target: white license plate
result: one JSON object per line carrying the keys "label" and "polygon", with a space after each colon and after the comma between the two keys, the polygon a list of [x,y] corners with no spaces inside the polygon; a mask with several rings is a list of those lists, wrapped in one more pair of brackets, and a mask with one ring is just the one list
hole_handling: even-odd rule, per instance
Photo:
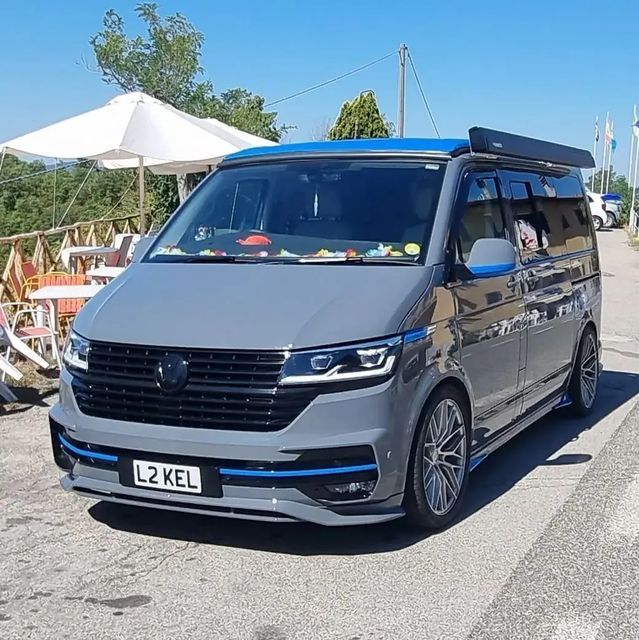
{"label": "white license plate", "polygon": [[202,492],[200,469],[198,467],[133,460],[133,468],[134,484],[141,487],[159,489],[178,492],[198,493]]}

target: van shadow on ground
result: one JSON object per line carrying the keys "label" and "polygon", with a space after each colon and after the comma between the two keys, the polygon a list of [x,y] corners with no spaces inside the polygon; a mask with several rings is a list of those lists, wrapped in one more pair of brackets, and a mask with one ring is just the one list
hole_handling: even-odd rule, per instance
{"label": "van shadow on ground", "polygon": [[[89,512],[93,518],[112,528],[137,534],[217,545],[304,556],[317,555],[352,555],[388,552],[408,547],[424,539],[426,535],[408,528],[401,520],[374,526],[328,528],[307,524],[263,523],[192,514],[183,514],[100,502],[90,507]],[[639,392],[639,375],[617,371],[603,371],[601,378],[596,410],[586,419],[573,419],[560,412],[546,417],[530,427],[487,459],[472,475],[464,512],[455,526],[505,493],[537,467],[547,465],[573,465],[588,462],[591,458],[589,454],[577,453],[554,455],[568,442],[577,440],[584,431],[595,428],[598,422]]]}

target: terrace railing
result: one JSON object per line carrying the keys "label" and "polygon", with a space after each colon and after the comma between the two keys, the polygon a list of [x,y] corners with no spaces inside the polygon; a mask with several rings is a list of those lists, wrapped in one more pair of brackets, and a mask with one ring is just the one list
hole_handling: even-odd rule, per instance
{"label": "terrace railing", "polygon": [[44,231],[36,231],[0,238],[0,303],[19,300],[21,291],[15,291],[13,272],[22,275],[22,264],[26,261],[30,261],[39,273],[43,274],[53,270],[61,270],[63,266],[61,260],[62,251],[69,247],[91,245],[112,246],[117,233],[139,233],[139,215],[130,216],[82,222]]}

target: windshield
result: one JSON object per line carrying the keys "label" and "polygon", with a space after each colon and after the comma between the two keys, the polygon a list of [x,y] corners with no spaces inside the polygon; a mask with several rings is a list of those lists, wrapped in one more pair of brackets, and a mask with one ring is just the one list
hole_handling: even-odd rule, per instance
{"label": "windshield", "polygon": [[216,172],[189,198],[180,211],[161,232],[148,259],[153,262],[236,260],[318,261],[322,260],[401,263],[418,262],[422,245],[430,235],[446,164],[437,162],[388,160],[323,160],[293,161],[224,168]]}

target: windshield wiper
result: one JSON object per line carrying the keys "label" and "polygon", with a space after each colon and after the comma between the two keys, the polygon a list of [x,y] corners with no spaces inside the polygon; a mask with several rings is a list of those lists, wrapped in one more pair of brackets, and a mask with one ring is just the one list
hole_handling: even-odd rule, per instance
{"label": "windshield wiper", "polygon": [[155,256],[155,258],[164,258],[170,256],[168,260],[161,259],[160,262],[171,262],[195,264],[196,263],[260,263],[264,261],[264,258],[258,257],[255,258],[249,257],[229,255],[209,255],[169,254],[165,254],[160,256]]}
{"label": "windshield wiper", "polygon": [[399,260],[391,258],[380,258],[361,256],[347,256],[345,257],[319,257],[301,258],[295,261],[295,263],[302,264],[339,264],[343,263],[352,264],[383,265],[414,266],[419,263],[408,260]]}

